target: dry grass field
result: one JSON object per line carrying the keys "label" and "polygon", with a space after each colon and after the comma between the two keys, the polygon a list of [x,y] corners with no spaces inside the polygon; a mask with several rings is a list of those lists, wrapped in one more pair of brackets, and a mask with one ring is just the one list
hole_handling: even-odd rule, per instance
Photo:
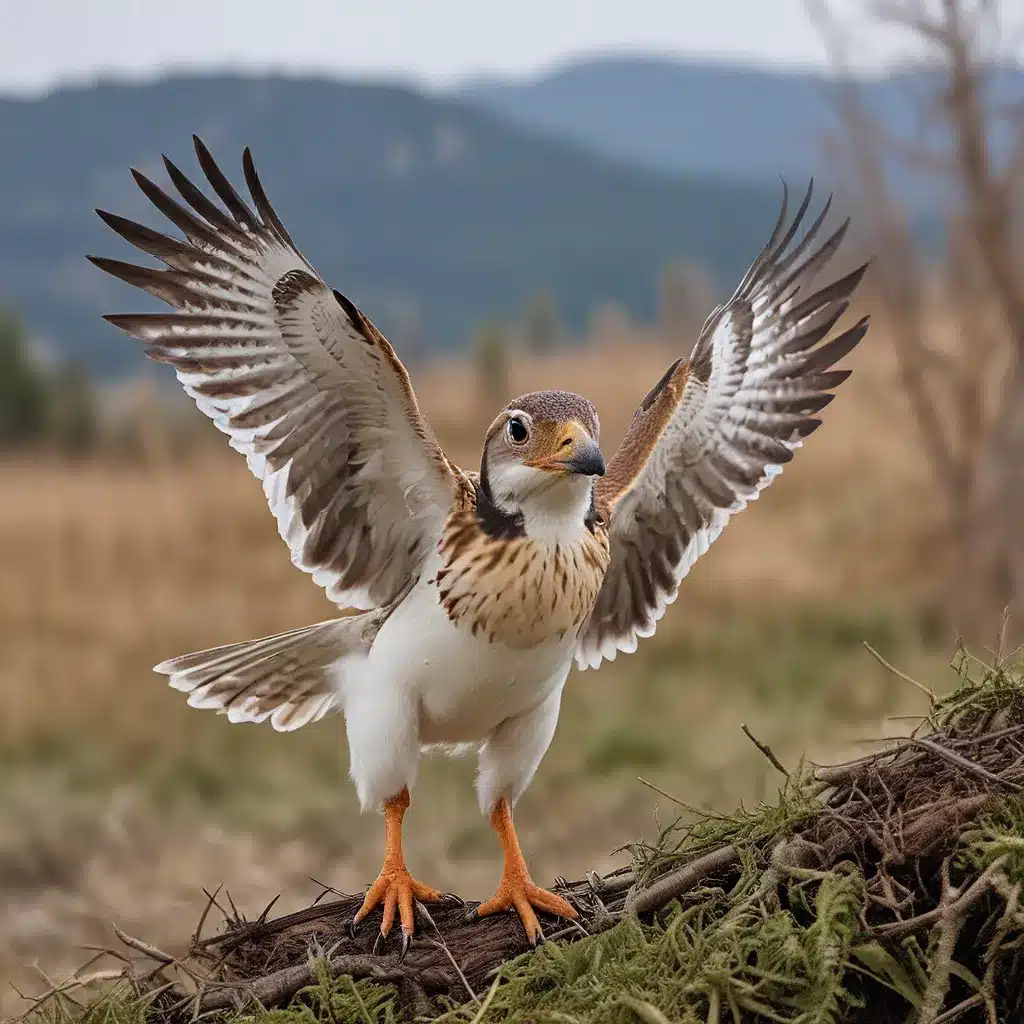
{"label": "dry grass field", "polygon": [[[150,465],[7,463],[0,466],[0,981],[0,1018],[18,1005],[5,982],[32,987],[31,960],[57,972],[85,959],[80,945],[106,939],[111,920],[170,946],[186,937],[204,904],[201,888],[226,884],[239,907],[253,911],[280,892],[282,909],[306,903],[318,890],[311,876],[346,892],[364,886],[378,868],[380,821],[360,816],[348,782],[342,723],[334,717],[285,737],[189,709],[149,668],[170,655],[277,631],[331,616],[332,608],[310,580],[292,568],[255,482],[226,445]],[[865,639],[906,666],[943,657],[953,638],[941,638],[941,653],[928,651],[909,609],[935,570],[935,513],[908,419],[895,389],[884,330],[875,329],[853,361],[855,374],[825,415],[826,423],[775,485],[737,519],[697,567],[653,640],[599,672],[572,675],[556,740],[519,812],[522,839],[540,880],[612,864],[612,850],[674,815],[672,803],[637,781],[637,775],[691,803],[731,808],[775,789],[770,767],[739,730],[743,721],[790,764],[804,752],[825,757],[900,726],[885,717],[918,709],[913,694],[872,662],[861,646]],[[471,763],[439,759],[425,764],[408,820],[409,865],[429,882],[480,898],[501,870],[496,843],[476,811]],[[513,364],[512,393],[559,385],[591,396],[601,413],[605,449],[612,451],[636,405],[674,355],[653,342],[571,351]],[[478,402],[472,366],[456,362],[426,366],[413,374],[420,400],[449,452],[473,466],[483,429],[496,411]]]}

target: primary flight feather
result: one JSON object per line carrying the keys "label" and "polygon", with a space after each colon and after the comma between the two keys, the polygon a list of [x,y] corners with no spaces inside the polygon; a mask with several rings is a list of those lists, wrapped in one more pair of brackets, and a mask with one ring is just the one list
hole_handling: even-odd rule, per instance
{"label": "primary flight feather", "polygon": [[593,668],[651,635],[687,572],[735,514],[767,486],[810,433],[847,372],[831,368],[863,338],[868,320],[833,334],[865,267],[815,291],[811,284],[842,243],[846,223],[815,248],[829,204],[800,237],[812,188],[787,226],[787,197],[770,238],[729,301],[710,315],[689,358],[675,361],[642,402],[619,449],[605,465],[596,411],[587,399],[561,390],[525,394],[500,411],[485,435],[478,472],[463,471],[447,458],[418,407],[408,374],[389,343],[350,300],[324,282],[298,250],[267,198],[247,148],[242,169],[252,204],[243,200],[196,137],[198,161],[220,205],[164,158],[177,199],[135,170],[143,194],[184,236],[172,237],[102,210],[100,215],[122,238],[164,263],[162,270],[91,256],[99,268],[167,302],[175,312],[106,317],[144,345],[150,358],[171,364],[186,391],[242,454],[259,480],[295,565],[310,574],[336,604],[363,613],[172,659],[157,666],[194,706],[291,731],[338,709],[345,717],[352,776],[363,808],[383,807],[389,825],[384,864],[352,925],[383,904],[381,932],[387,936],[398,914],[405,949],[414,931],[413,901],[442,898],[410,875],[401,850],[401,826],[423,747],[469,745],[479,752],[478,798],[507,852],[501,884],[477,915],[515,909],[532,943],[542,934],[536,911],[576,917],[565,898],[533,885],[515,837],[511,808],[528,785],[553,737],[564,683],[572,663]]}

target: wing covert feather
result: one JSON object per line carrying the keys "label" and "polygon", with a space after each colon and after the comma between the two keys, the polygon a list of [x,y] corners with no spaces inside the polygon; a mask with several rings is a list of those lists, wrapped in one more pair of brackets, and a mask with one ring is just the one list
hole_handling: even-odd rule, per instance
{"label": "wing covert feather", "polygon": [[349,299],[328,287],[296,247],[268,200],[248,149],[243,154],[243,171],[255,210],[234,189],[201,141],[194,139],[198,161],[222,206],[218,206],[165,157],[167,173],[183,204],[136,170],[132,174],[146,197],[185,237],[179,240],[101,210],[103,220],[131,244],[164,262],[165,270],[90,256],[100,269],[169,303],[174,313],[110,315],[107,320],[144,344],[149,358],[171,364],[186,392],[244,456],[263,489],[294,563],[312,576],[343,607],[373,608],[392,603],[409,586],[436,540],[463,474],[447,460],[417,404],[408,374],[387,340]]}
{"label": "wing covert feather", "polygon": [[811,201],[813,181],[787,229],[787,194],[785,187],[780,215],[769,240],[728,302],[710,315],[688,360],[675,361],[639,406],[624,439],[596,486],[595,501],[610,531],[611,562],[596,603],[580,634],[576,657],[580,667],[595,667],[604,659],[635,650],[640,637],[650,636],[692,565],[718,537],[728,521],[771,482],[821,420],[817,417],[849,372],[829,369],[857,345],[867,331],[867,317],[831,339],[825,340],[850,304],[850,298],[866,269],[866,264],[822,289],[809,291],[814,278],[839,248],[849,224],[845,222],[814,251],[806,255],[825,220],[832,198],[800,240],[792,246]]}

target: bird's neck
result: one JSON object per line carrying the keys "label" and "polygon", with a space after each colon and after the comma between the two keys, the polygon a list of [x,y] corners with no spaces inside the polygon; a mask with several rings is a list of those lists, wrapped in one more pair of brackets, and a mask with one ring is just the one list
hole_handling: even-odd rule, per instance
{"label": "bird's neck", "polygon": [[586,477],[573,477],[559,483],[570,485],[565,488],[561,486],[541,495],[529,497],[521,506],[526,534],[533,539],[553,544],[571,544],[576,542],[587,529],[586,521],[592,502],[592,481]]}
{"label": "bird's neck", "polygon": [[493,499],[498,511],[519,521],[526,536],[538,542],[567,545],[575,543],[588,528],[587,523],[593,500],[593,483],[588,476],[567,476],[558,479],[553,485],[530,491],[514,501],[503,499],[499,488]]}

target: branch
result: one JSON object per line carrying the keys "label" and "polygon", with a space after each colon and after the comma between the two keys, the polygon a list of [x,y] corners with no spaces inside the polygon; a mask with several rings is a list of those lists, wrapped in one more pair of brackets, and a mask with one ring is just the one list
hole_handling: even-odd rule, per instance
{"label": "branch", "polygon": [[1004,786],[1019,792],[1024,788],[1020,784],[992,773],[983,767],[945,747],[925,738],[911,738],[908,743],[927,750],[968,772],[982,779],[1000,786]]}
{"label": "branch", "polygon": [[872,646],[865,641],[863,645],[866,649],[881,665],[898,678],[908,683],[923,692],[929,699],[930,704],[934,704],[936,699],[933,691],[886,661]]}
{"label": "branch", "polygon": [[904,0],[876,0],[870,6],[871,13],[881,22],[905,29],[931,42],[941,49],[949,48],[952,41],[949,27],[945,22],[936,20],[928,16],[927,9],[923,3]]}
{"label": "branch", "polygon": [[933,1024],[950,1024],[968,1010],[983,1004],[985,1000],[984,995],[977,993],[963,1000],[955,1006],[934,1018]]}
{"label": "branch", "polygon": [[[296,992],[316,981],[318,964],[314,961],[280,970],[249,982],[221,986],[208,992],[198,1000],[198,1014],[232,1008],[255,1001],[264,1007],[286,1004]],[[333,956],[325,965],[333,977],[346,975],[354,979],[371,979],[383,982],[397,983],[410,976],[409,968],[389,969],[382,964],[381,958],[370,955]],[[427,988],[442,989],[446,987],[446,980],[433,972],[425,972],[416,979]]]}
{"label": "branch", "polygon": [[639,915],[657,910],[695,886],[703,879],[739,862],[739,850],[733,843],[711,852],[658,879],[649,887],[639,892],[631,892],[626,899],[625,912]]}
{"label": "branch", "polygon": [[154,946],[139,939],[134,938],[126,933],[115,924],[112,924],[113,929],[118,939],[124,944],[151,959],[164,964],[169,965],[178,963],[178,959],[166,953]]}
{"label": "branch", "polygon": [[746,724],[741,723],[741,729],[744,733],[758,749],[780,773],[788,779],[791,775],[778,759],[769,746],[763,743],[755,737],[749,729]]}
{"label": "branch", "polygon": [[967,890],[954,896],[951,901],[942,903],[934,909],[909,919],[876,926],[870,930],[875,936],[888,938],[900,937],[920,929],[933,926],[944,917],[961,916],[979,900],[992,883],[993,877],[1000,869],[1006,858],[1004,855],[992,862]]}

